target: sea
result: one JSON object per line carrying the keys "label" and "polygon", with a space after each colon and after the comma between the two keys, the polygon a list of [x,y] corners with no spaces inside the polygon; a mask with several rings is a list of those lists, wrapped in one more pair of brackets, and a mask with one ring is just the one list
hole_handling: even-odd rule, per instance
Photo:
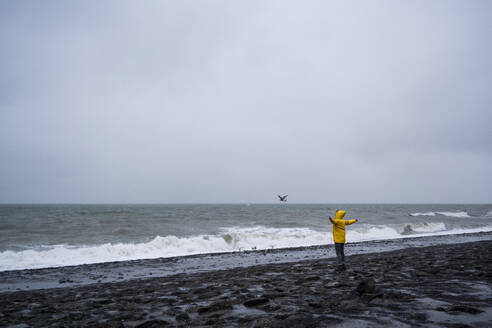
{"label": "sea", "polygon": [[279,203],[273,204],[104,204],[85,205],[69,204],[35,205],[0,204],[0,271],[54,267],[107,262],[182,256],[198,254],[229,252],[322,245],[333,243],[329,216],[333,216],[337,209],[347,210],[346,219],[358,218],[358,222],[347,227],[347,243],[364,241],[483,232],[492,232],[492,204],[301,204]]}

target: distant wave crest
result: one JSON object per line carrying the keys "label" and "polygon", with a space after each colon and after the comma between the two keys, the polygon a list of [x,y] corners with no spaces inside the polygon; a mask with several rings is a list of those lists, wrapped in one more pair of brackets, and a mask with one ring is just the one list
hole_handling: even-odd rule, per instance
{"label": "distant wave crest", "polygon": [[434,212],[425,212],[423,213],[413,213],[409,215],[411,216],[434,216],[437,214]]}
{"label": "distant wave crest", "polygon": [[450,212],[446,212],[440,211],[442,212],[436,211],[438,212],[431,212],[415,213],[411,213],[410,216],[415,216],[413,217],[420,216],[436,216],[436,214],[449,217],[463,218],[467,218],[472,217],[465,211]]}

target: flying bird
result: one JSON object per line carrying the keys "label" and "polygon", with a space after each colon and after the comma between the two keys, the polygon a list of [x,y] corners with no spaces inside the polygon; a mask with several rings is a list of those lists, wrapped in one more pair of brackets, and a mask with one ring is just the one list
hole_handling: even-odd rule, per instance
{"label": "flying bird", "polygon": [[283,202],[287,202],[287,199],[286,199],[288,195],[283,195],[285,196],[276,195],[278,196],[280,201]]}

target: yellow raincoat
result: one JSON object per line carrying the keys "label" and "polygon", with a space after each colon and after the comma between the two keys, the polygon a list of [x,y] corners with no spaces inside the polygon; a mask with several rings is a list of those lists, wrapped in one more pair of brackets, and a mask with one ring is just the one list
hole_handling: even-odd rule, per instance
{"label": "yellow raincoat", "polygon": [[329,218],[333,225],[333,238],[335,243],[345,243],[345,225],[349,225],[354,223],[358,221],[354,219],[350,220],[343,220],[344,215],[345,217],[346,211],[342,210],[338,210],[335,215],[335,219]]}

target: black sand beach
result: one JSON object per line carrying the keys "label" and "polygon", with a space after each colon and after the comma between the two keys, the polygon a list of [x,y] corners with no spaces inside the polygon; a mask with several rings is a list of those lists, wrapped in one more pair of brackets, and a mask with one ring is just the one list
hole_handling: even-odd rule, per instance
{"label": "black sand beach", "polygon": [[[424,327],[488,327],[492,325],[492,241],[484,240],[467,243],[445,244],[347,256],[348,268],[344,273],[335,271],[335,260],[331,258],[310,259],[287,263],[274,263],[221,270],[178,274],[159,277],[148,276],[144,278],[107,283],[95,283],[88,285],[0,293],[0,327],[153,327],[176,326],[265,327],[375,327],[379,326]],[[15,271],[0,276],[3,280]],[[65,268],[49,269],[62,272]]]}

